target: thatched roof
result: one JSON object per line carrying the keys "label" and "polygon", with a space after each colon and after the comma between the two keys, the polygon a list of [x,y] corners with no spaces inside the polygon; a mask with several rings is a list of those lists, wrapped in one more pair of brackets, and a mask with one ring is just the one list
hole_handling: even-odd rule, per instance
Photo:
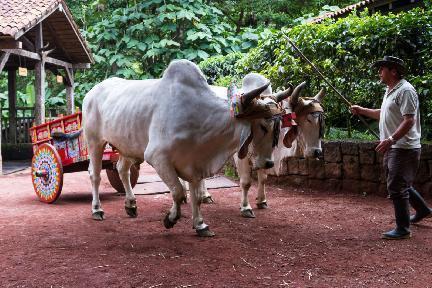
{"label": "thatched roof", "polygon": [[66,4],[63,0],[0,0],[0,41],[11,39],[20,41],[25,40],[23,44],[31,45],[34,41],[35,37],[35,32],[33,28],[38,24],[42,22],[43,30],[44,45],[49,44],[49,48],[54,50],[50,56],[72,63],[94,63],[93,58],[90,50],[85,40],[82,36]]}

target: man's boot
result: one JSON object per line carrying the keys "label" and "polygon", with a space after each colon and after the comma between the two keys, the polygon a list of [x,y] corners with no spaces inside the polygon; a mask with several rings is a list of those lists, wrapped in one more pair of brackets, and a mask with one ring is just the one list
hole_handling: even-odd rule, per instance
{"label": "man's boot", "polygon": [[411,233],[409,229],[410,224],[409,199],[403,199],[399,198],[397,199],[393,199],[394,208],[395,212],[396,224],[396,228],[383,234],[381,238],[386,239],[393,240],[406,239],[411,237]]}
{"label": "man's boot", "polygon": [[410,217],[410,222],[413,223],[417,223],[426,218],[432,217],[432,209],[430,209],[427,205],[425,201],[422,197],[414,188],[410,188],[409,191],[409,202],[416,212],[416,214]]}

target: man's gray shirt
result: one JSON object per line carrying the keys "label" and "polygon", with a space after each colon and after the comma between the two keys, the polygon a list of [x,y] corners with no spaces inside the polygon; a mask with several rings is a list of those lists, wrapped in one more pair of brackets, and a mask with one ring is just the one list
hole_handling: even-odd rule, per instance
{"label": "man's gray shirt", "polygon": [[407,133],[392,146],[392,148],[412,149],[421,147],[420,141],[421,135],[419,103],[418,96],[413,86],[409,82],[404,79],[402,79],[392,90],[387,89],[384,96],[380,112],[379,131],[380,129],[380,141],[384,140],[395,133],[395,132],[404,119],[403,115],[414,115],[415,123]]}

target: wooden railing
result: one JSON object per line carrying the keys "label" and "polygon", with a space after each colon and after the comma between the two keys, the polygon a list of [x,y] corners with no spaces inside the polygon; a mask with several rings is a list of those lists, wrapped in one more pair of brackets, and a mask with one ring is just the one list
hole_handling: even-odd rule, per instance
{"label": "wooden railing", "polygon": [[[16,107],[16,127],[15,134],[12,130],[11,132],[10,117],[8,117],[9,110],[5,108],[0,109],[0,112],[3,117],[1,117],[2,125],[1,124],[2,131],[1,135],[2,139],[1,143],[17,144],[24,143],[31,143],[31,136],[29,133],[29,129],[32,125],[34,120],[34,107]],[[51,119],[57,117],[59,114],[64,113],[65,108],[58,108],[54,109],[46,109],[46,119]],[[7,115],[7,117],[3,116]]]}

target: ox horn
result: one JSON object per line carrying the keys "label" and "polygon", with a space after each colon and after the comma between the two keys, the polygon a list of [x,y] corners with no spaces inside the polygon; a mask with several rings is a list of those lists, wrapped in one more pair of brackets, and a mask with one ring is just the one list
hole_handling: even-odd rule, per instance
{"label": "ox horn", "polygon": [[323,99],[326,93],[326,89],[327,88],[323,87],[314,98],[317,101],[321,103],[321,102]]}
{"label": "ox horn", "polygon": [[289,87],[289,88],[283,91],[275,93],[273,96],[275,98],[276,102],[280,102],[285,99],[289,97],[292,93],[293,91],[293,87],[291,83],[288,83]]}
{"label": "ox horn", "polygon": [[294,90],[290,97],[290,104],[294,106],[298,103],[298,101],[301,90],[303,90],[306,85],[306,82],[303,82],[297,86]]}
{"label": "ox horn", "polygon": [[242,98],[242,103],[244,107],[246,107],[251,103],[253,99],[261,94],[270,84],[270,81],[262,86],[252,90],[248,92],[243,94],[241,98]]}

